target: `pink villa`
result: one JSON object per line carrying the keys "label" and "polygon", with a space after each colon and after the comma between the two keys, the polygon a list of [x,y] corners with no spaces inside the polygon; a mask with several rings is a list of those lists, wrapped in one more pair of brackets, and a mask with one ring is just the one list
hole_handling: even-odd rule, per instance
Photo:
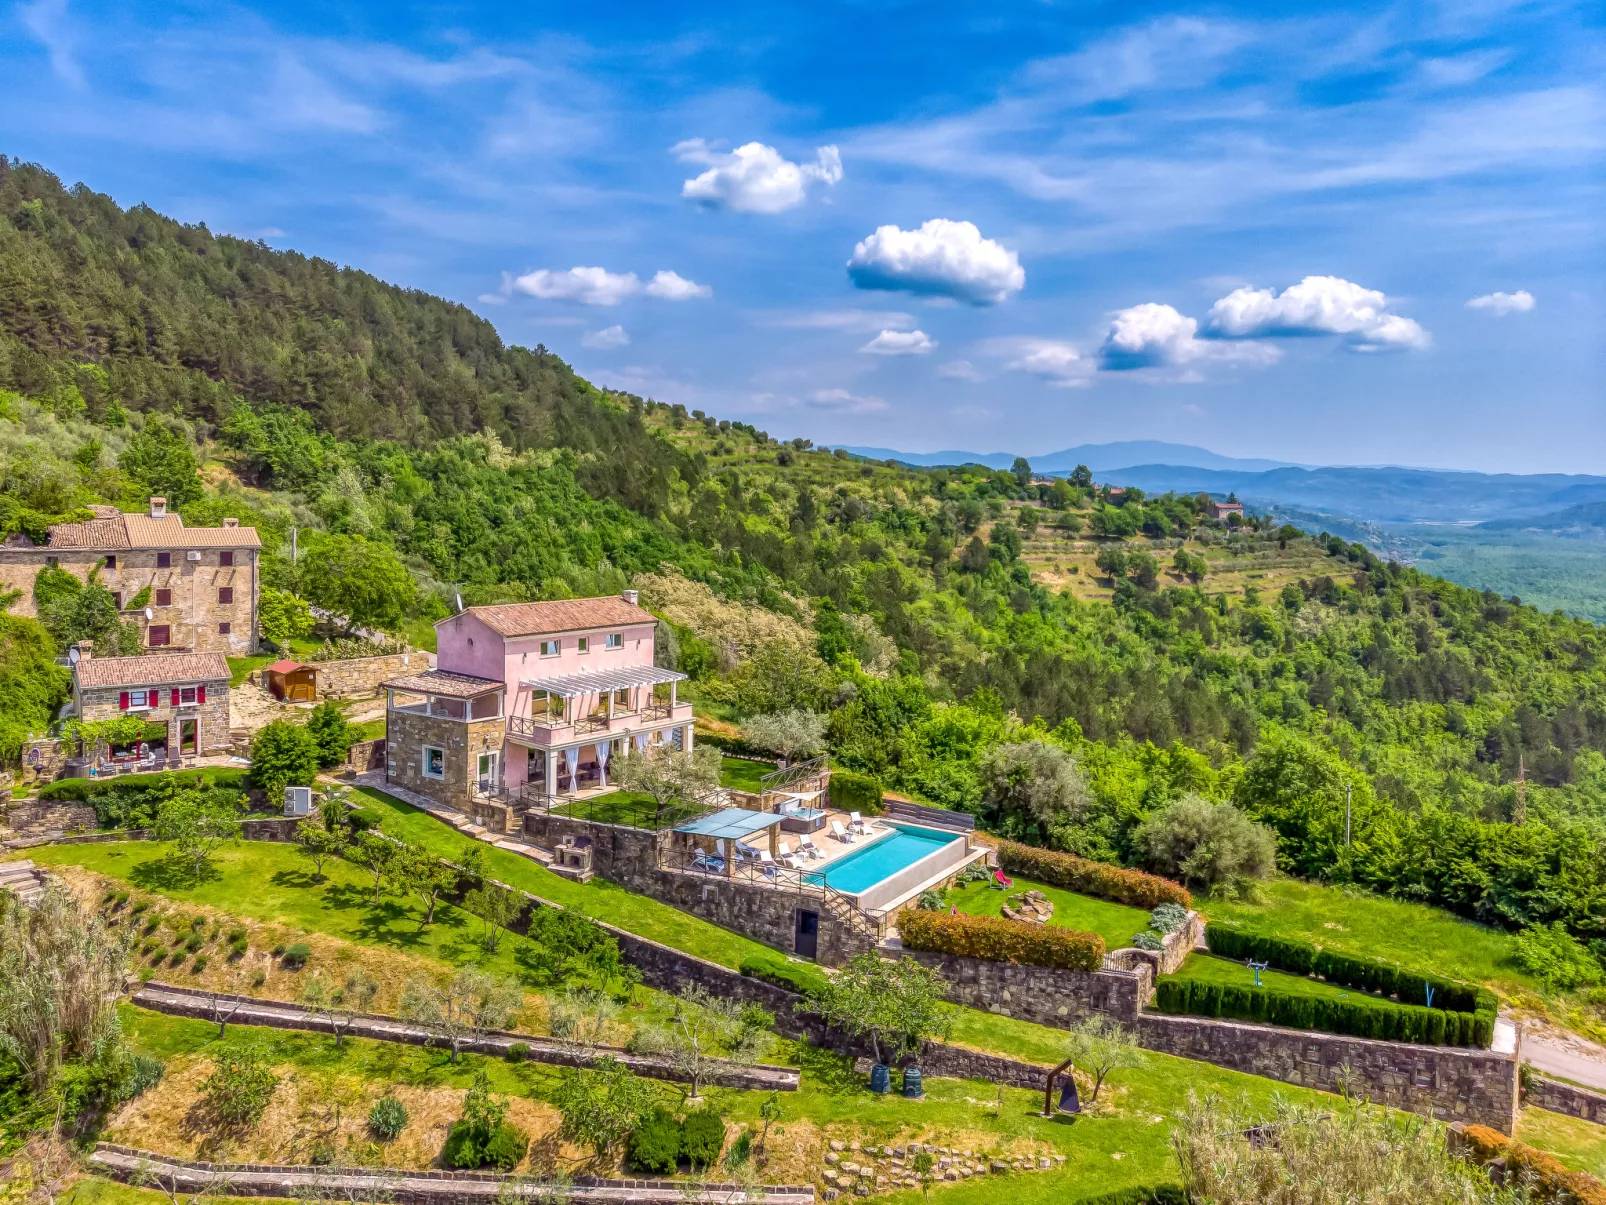
{"label": "pink villa", "polygon": [[465,810],[475,799],[510,800],[581,794],[607,789],[609,765],[633,742],[641,750],[666,742],[684,750],[692,747],[692,707],[676,698],[676,685],[686,675],[654,665],[655,616],[639,606],[637,592],[625,591],[622,596],[471,607],[437,623],[437,668],[380,684],[387,692],[386,781]]}

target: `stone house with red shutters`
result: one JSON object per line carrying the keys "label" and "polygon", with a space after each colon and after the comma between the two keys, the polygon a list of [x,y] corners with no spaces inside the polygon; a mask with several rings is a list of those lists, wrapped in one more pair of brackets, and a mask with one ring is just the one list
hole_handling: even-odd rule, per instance
{"label": "stone house with red shutters", "polygon": [[228,750],[230,745],[229,668],[222,653],[160,653],[131,657],[95,658],[86,641],[73,668],[73,695],[76,714],[81,720],[92,721],[132,715],[145,719],[147,732],[132,756],[153,755],[160,749],[167,759]]}
{"label": "stone house with red shutters", "polygon": [[255,529],[226,518],[220,527],[187,527],[180,516],[168,512],[164,497],[150,497],[147,513],[124,513],[112,506],[93,506],[94,519],[50,526],[46,544],[36,545],[20,532],[0,544],[0,593],[13,589],[22,591],[11,613],[34,617],[33,581],[45,566],[55,566],[84,581],[99,567],[101,583],[117,597],[123,621],[137,625],[143,647],[159,651],[217,652],[237,657],[255,652],[257,639],[261,542]]}

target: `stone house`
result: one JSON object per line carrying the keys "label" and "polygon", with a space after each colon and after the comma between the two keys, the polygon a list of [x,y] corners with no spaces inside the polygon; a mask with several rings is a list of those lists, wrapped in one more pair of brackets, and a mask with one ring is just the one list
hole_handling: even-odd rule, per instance
{"label": "stone house", "polygon": [[[46,545],[36,547],[20,532],[0,546],[0,590],[17,589],[23,593],[12,613],[34,617],[33,586],[40,569],[53,564],[84,581],[100,565],[100,581],[117,597],[124,621],[138,624],[142,645],[149,649],[246,655],[255,651],[258,623],[260,540],[256,530],[227,518],[220,527],[186,527],[181,517],[168,513],[165,498],[151,497],[147,513],[126,514],[111,506],[94,506],[94,519],[50,526]],[[150,600],[137,607],[130,605],[148,587]]]}
{"label": "stone house", "polygon": [[437,669],[382,682],[387,695],[387,779],[465,810],[474,799],[564,795],[605,787],[608,765],[633,740],[641,750],[663,741],[688,750],[692,743],[692,708],[675,696],[682,673],[654,666],[655,617],[638,605],[634,590],[622,596],[472,607],[437,623]]}
{"label": "stone house", "polygon": [[1216,520],[1224,520],[1230,515],[1235,515],[1242,519],[1244,515],[1244,507],[1240,502],[1234,501],[1219,502],[1211,499],[1207,505],[1207,513],[1210,518]]}
{"label": "stone house", "polygon": [[223,751],[230,747],[229,687],[231,675],[225,657],[219,652],[152,654],[132,657],[94,658],[85,641],[73,670],[74,711],[80,720],[91,721],[134,715],[146,720],[146,737],[124,756],[172,760],[180,757]]}

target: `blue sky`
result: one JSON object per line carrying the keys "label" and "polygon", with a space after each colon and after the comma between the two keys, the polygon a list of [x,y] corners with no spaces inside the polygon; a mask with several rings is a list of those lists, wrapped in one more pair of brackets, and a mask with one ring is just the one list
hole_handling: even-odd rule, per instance
{"label": "blue sky", "polygon": [[1083,442],[1152,437],[1307,463],[1398,463],[1511,471],[1602,471],[1606,465],[1605,12],[1598,4],[1152,5],[1077,4],[899,5],[203,5],[40,1],[0,10],[0,149],[135,204],[358,267],[472,305],[512,342],[547,345],[595,381],[823,442],[1038,453]]}

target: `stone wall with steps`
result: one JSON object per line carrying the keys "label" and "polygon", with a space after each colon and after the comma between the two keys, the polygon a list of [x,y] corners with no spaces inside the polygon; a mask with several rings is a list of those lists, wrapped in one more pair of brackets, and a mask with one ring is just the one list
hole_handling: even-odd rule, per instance
{"label": "stone wall with steps", "polygon": [[28,860],[0,863],[0,889],[12,893],[24,904],[31,905],[44,893],[47,875]]}
{"label": "stone wall with steps", "polygon": [[43,801],[13,802],[6,810],[5,817],[6,823],[14,837],[34,837],[92,831],[98,827],[98,816],[93,806],[80,803],[56,803]]}

